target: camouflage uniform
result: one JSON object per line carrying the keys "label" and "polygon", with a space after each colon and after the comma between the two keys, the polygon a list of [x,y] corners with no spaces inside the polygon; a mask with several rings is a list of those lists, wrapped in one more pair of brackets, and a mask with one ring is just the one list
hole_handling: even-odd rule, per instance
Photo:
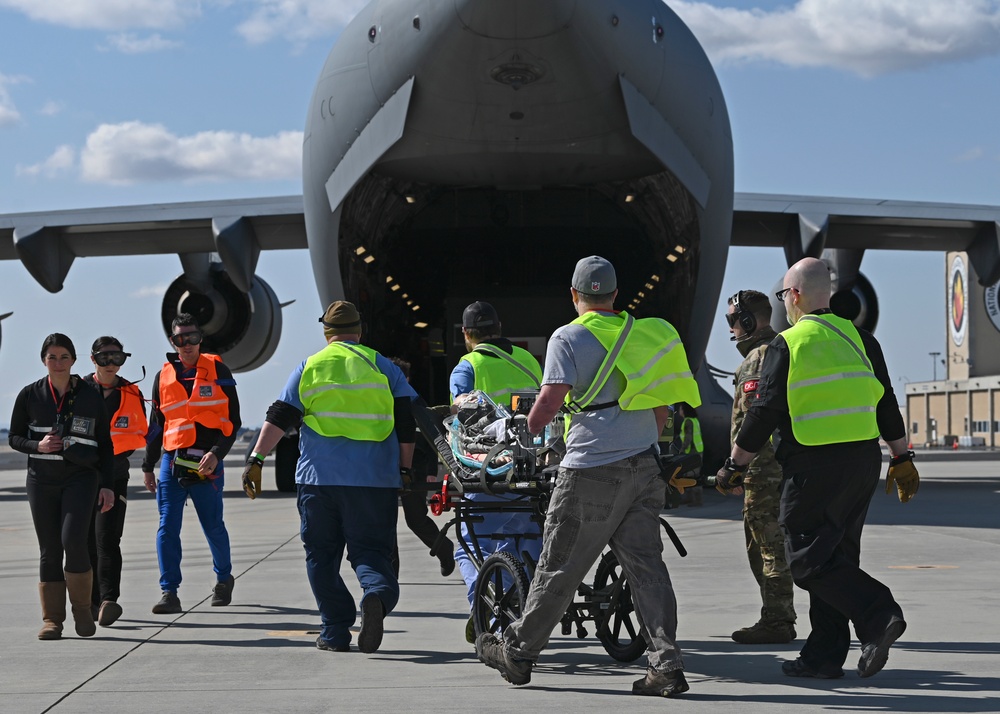
{"label": "camouflage uniform", "polygon": [[[782,471],[775,459],[773,444],[767,443],[757,454],[746,470],[744,485],[744,526],[748,558],[752,572],[759,585],[763,603],[759,625],[786,627],[791,631],[791,640],[795,636],[792,627],[796,619],[793,603],[793,583],[786,560],[783,535],[778,524]],[[776,334],[770,326],[763,325],[747,338],[736,344],[744,359],[735,374],[735,389],[731,437],[733,443],[740,430],[751,399],[756,390],[763,360],[769,344]],[[732,634],[736,641],[754,642],[749,635],[742,640],[736,635],[754,628],[747,628]]]}

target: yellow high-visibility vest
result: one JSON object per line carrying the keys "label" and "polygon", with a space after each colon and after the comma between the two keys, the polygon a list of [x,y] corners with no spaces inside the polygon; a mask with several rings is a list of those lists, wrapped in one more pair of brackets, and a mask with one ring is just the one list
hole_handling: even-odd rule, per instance
{"label": "yellow high-visibility vest", "polygon": [[[474,388],[485,392],[495,403],[511,407],[511,392],[528,389],[539,389],[542,373],[537,361],[529,352],[517,346],[513,346],[513,354],[508,354],[500,348],[486,343],[479,343],[473,351],[460,358],[472,365],[475,377]],[[496,356],[488,358],[487,353]]]}
{"label": "yellow high-visibility vest", "polygon": [[608,352],[593,382],[580,398],[573,400],[567,395],[567,410],[574,414],[592,403],[615,369],[624,374],[627,384],[617,403],[624,410],[642,410],[683,402],[697,408],[701,403],[698,386],[691,372],[684,347],[677,332],[669,322],[659,318],[636,319],[622,311],[616,314],[588,312],[573,321],[591,332]]}
{"label": "yellow high-visibility vest", "polygon": [[856,327],[849,321],[831,314],[802,316],[795,325],[782,333],[789,350],[790,358],[787,388],[788,405],[793,435],[798,442],[807,446],[814,446],[872,439],[879,436],[875,407],[884,393],[884,388],[875,375]]}
{"label": "yellow high-visibility vest", "polygon": [[364,346],[335,341],[306,360],[299,386],[299,396],[304,408],[303,422],[314,431],[326,437],[343,437],[360,441],[384,441],[391,433],[394,426],[394,400],[387,377],[376,367],[377,351]]}

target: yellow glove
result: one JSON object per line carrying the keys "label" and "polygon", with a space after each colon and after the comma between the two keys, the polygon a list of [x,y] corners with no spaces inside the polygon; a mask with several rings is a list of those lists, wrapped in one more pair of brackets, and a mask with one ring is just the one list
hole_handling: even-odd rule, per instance
{"label": "yellow glove", "polygon": [[890,495],[894,482],[896,487],[900,502],[906,503],[917,493],[919,486],[919,475],[912,462],[913,452],[909,451],[891,459],[886,477],[886,486],[885,493]]}
{"label": "yellow glove", "polygon": [[242,482],[243,488],[247,496],[251,499],[255,499],[257,495],[261,492],[262,484],[262,470],[263,460],[255,456],[251,456],[248,460],[245,467],[242,478]]}
{"label": "yellow glove", "polygon": [[678,477],[676,474],[670,478],[669,485],[676,490],[679,494],[683,494],[686,488],[690,488],[698,485],[698,480],[691,478]]}

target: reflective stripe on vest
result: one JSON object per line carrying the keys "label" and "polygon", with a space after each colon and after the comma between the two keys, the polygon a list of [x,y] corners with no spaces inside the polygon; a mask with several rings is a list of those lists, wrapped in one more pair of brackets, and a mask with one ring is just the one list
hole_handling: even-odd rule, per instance
{"label": "reflective stripe on vest", "polygon": [[299,396],[304,408],[303,422],[312,430],[325,437],[344,437],[359,441],[384,441],[391,434],[394,427],[394,400],[387,377],[376,367],[377,351],[364,346],[335,341],[307,359],[299,384]]}
{"label": "reflective stripe on vest", "polygon": [[128,384],[119,388],[120,400],[120,406],[112,418],[110,429],[115,455],[145,447],[145,437],[148,427],[139,390],[135,385]]}
{"label": "reflective stripe on vest", "polygon": [[195,424],[221,431],[226,437],[232,434],[233,426],[229,418],[229,400],[217,382],[218,378],[217,365],[222,360],[217,354],[200,354],[195,367],[195,375],[190,396],[182,383],[178,379],[173,363],[165,363],[161,371],[159,386],[160,410],[164,417],[163,450],[172,451],[194,445],[196,438]]}
{"label": "reflective stripe on vest", "polygon": [[[474,389],[484,391],[495,403],[511,407],[511,394],[514,390],[539,389],[542,373],[537,361],[529,352],[516,346],[513,347],[513,354],[509,355],[501,349],[481,342],[473,351],[464,355],[461,360],[471,363],[474,373]],[[494,355],[500,358],[490,357],[483,353]]]}
{"label": "reflective stripe on vest", "polygon": [[635,319],[623,311],[616,315],[594,312],[585,313],[571,323],[582,325],[609,351],[593,382],[578,400],[571,400],[567,394],[567,404],[571,411],[578,411],[592,402],[608,380],[613,369],[618,369],[626,379],[626,386],[617,403],[623,410],[641,410],[683,402],[697,408],[701,403],[698,386],[691,372],[683,345],[676,331],[670,323],[659,318]]}
{"label": "reflective stripe on vest", "polygon": [[[689,427],[692,431],[692,437],[691,441],[685,449],[685,453],[690,454],[692,450],[701,455],[704,451],[703,441],[699,419],[689,417],[684,420],[682,424],[682,435],[686,436],[684,433]],[[682,440],[686,441],[686,437]]]}
{"label": "reflective stripe on vest", "polygon": [[872,439],[879,436],[876,414],[876,406],[885,389],[875,376],[857,329],[850,321],[830,314],[802,316],[795,325],[782,333],[789,350],[790,360],[787,386],[788,404],[793,436],[803,445],[814,446]]}

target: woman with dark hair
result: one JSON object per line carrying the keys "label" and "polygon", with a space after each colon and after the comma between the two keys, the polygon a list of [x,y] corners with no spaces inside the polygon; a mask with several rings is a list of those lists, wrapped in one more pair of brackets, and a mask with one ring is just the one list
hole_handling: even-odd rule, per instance
{"label": "woman with dark hair", "polygon": [[92,577],[87,540],[96,502],[104,513],[115,505],[112,474],[113,454],[108,418],[101,396],[70,371],[77,357],[72,341],[65,334],[53,333],[44,339],[41,350],[41,359],[48,372],[48,376],[24,387],[16,398],[10,422],[9,444],[14,449],[28,455],[26,490],[40,551],[40,577],[39,590],[44,624],[38,635],[39,640],[61,639],[66,612],[66,597],[68,592],[77,634],[82,637],[94,636],[96,629],[91,606]]}
{"label": "woman with dark hair", "polygon": [[112,625],[123,613],[119,604],[122,564],[121,542],[127,504],[129,457],[136,449],[145,447],[145,437],[148,427],[142,394],[137,386],[118,375],[119,370],[131,354],[124,351],[122,343],[113,336],[101,336],[92,344],[91,359],[95,371],[83,380],[100,391],[110,422],[110,432],[114,450],[113,483],[115,508],[97,513],[90,531],[89,546],[91,566],[95,574],[93,582],[92,599],[98,623],[104,627]]}

